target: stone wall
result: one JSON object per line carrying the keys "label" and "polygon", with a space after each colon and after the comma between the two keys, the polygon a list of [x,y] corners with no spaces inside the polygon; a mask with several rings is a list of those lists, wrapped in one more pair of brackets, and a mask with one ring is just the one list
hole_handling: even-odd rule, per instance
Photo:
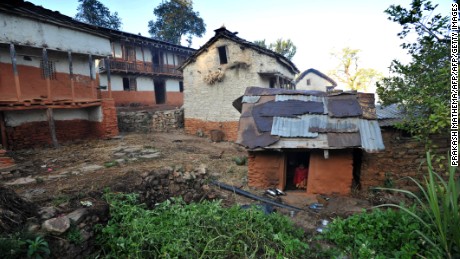
{"label": "stone wall", "polygon": [[[378,186],[393,185],[394,187],[415,190],[416,186],[407,178],[403,178],[409,176],[418,179],[422,179],[427,173],[426,152],[423,144],[410,137],[402,135],[402,132],[390,127],[382,128],[382,135],[385,147],[385,151],[378,153],[369,153],[363,152],[360,179],[361,190],[367,191],[369,188]],[[447,157],[449,149],[448,137],[433,137],[432,140],[437,147],[434,153]],[[447,159],[442,163],[447,166]]]}
{"label": "stone wall", "polygon": [[166,132],[172,129],[183,128],[183,119],[184,113],[183,109],[174,109],[176,110],[156,111],[146,111],[144,110],[140,111],[118,112],[118,127],[121,132],[135,132],[146,133],[154,131]]}

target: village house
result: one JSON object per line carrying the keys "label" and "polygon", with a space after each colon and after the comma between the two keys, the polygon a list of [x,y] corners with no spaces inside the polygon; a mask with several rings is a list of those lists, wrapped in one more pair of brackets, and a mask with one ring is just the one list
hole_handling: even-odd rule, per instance
{"label": "village house", "polygon": [[184,76],[184,105],[185,129],[187,133],[208,135],[213,131],[223,132],[225,140],[235,141],[237,136],[239,115],[232,105],[233,101],[243,95],[246,87],[257,85],[261,87],[291,89],[295,87],[292,83],[295,74],[299,72],[295,65],[290,60],[279,54],[238,37],[236,32],[230,32],[224,27],[215,30],[215,35],[189,58],[185,62],[180,68]]}
{"label": "village house", "polygon": [[[359,185],[359,178],[361,171],[361,163],[363,154],[379,152],[385,150],[379,125],[376,119],[374,100],[374,94],[347,92],[328,93],[321,91],[306,91],[249,87],[241,100],[242,104],[237,143],[246,147],[248,151],[248,186],[264,188],[273,187],[288,191],[293,190],[306,190],[305,194],[350,194],[353,186]],[[307,169],[302,181],[297,181],[297,168]]]}
{"label": "village house", "polygon": [[35,146],[52,145],[57,146],[60,142],[93,137],[110,137],[118,134],[116,111],[113,100],[109,98],[100,98],[98,71],[95,61],[111,54],[109,37],[99,32],[98,27],[78,22],[71,18],[21,0],[9,0],[0,2],[0,22],[2,26],[0,38],[0,143],[4,148],[13,149],[29,148]]}
{"label": "village house", "polygon": [[[99,65],[101,86],[106,89],[110,81],[112,92],[112,97],[115,101],[116,106],[150,106],[162,104],[179,107],[183,105],[183,94],[184,86],[182,73],[176,69],[185,61],[185,59],[196,51],[193,49],[173,44],[138,35],[110,29],[101,28],[101,30],[110,37],[111,56],[103,60]],[[102,91],[103,97],[108,97],[108,91]]]}
{"label": "village house", "polygon": [[317,70],[313,68],[311,68],[304,71],[296,77],[295,82],[296,90],[314,90],[328,92],[333,90],[337,85],[335,81],[328,76]]}

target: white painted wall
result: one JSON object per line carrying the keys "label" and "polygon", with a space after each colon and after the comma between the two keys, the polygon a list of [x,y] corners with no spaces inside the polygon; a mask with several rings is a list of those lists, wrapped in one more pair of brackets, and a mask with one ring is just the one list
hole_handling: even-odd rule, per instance
{"label": "white painted wall", "polygon": [[164,60],[165,64],[169,65],[173,65],[174,63],[173,57],[174,55],[172,53],[164,52]]}
{"label": "white painted wall", "polygon": [[76,30],[50,24],[28,18],[19,17],[4,13],[0,13],[0,24],[2,25],[0,33],[0,43],[13,43],[17,45],[23,45],[41,48],[46,45],[48,49],[51,49],[65,51],[69,50],[73,52],[97,55],[102,55],[106,56],[111,54],[110,43],[108,39],[103,37]]}
{"label": "white painted wall", "polygon": [[[275,58],[259,53],[249,48],[240,48],[240,45],[232,41],[225,39],[220,39],[210,46],[208,50],[197,57],[196,61],[185,67],[184,72],[184,106],[185,118],[193,118],[211,121],[239,121],[240,113],[232,106],[232,102],[244,94],[246,87],[252,86],[269,87],[269,79],[261,77],[258,72],[278,72],[290,78],[295,77],[289,70],[277,62]],[[210,85],[203,80],[210,72],[214,72],[221,68],[225,74],[223,81]],[[228,64],[220,65],[218,50],[219,46],[227,46],[227,50]],[[230,68],[235,65],[242,62],[248,64],[247,68]]]}
{"label": "white painted wall", "polygon": [[180,92],[180,88],[179,83],[180,81],[176,79],[167,79],[165,83],[166,87],[166,91],[169,92]]}
{"label": "white painted wall", "polygon": [[137,90],[140,91],[154,91],[154,84],[152,78],[146,77],[137,77]]}
{"label": "white painted wall", "polygon": [[[71,120],[85,120],[96,121],[101,122],[103,118],[102,110],[100,106],[96,106],[98,107],[93,107],[81,109],[57,109],[53,110],[53,118],[60,121]],[[46,110],[22,110],[18,111],[4,111],[5,118],[5,122],[6,126],[10,127],[14,127],[19,126],[25,123],[47,121]]]}
{"label": "white painted wall", "polygon": [[[327,92],[327,86],[332,86],[332,84],[327,80],[312,72],[311,72],[307,74],[298,82],[297,81],[296,88],[298,90],[315,90]],[[307,85],[307,80],[310,79],[310,85]]]}
{"label": "white painted wall", "polygon": [[114,58],[122,58],[122,51],[121,44],[117,42],[116,41],[113,45],[114,53],[112,53]]}
{"label": "white painted wall", "polygon": [[[123,81],[121,76],[119,75],[117,75],[111,74],[111,87],[112,91],[123,91]],[[108,87],[107,77],[106,74],[101,74],[100,77],[100,85]],[[108,90],[107,88],[106,91]]]}

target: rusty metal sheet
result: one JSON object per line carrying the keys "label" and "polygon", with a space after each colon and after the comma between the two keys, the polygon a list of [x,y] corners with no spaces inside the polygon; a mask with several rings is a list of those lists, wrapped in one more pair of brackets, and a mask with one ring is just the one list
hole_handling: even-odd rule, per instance
{"label": "rusty metal sheet", "polygon": [[[255,128],[253,124],[245,124],[241,136],[241,138],[238,143],[245,146],[250,149],[252,149],[260,147],[265,147],[277,142],[279,139],[279,137],[273,136],[269,134],[271,133],[261,133],[263,134],[258,133],[256,128]],[[240,123],[241,125],[241,120]],[[241,126],[240,129],[241,131]]]}
{"label": "rusty metal sheet", "polygon": [[244,97],[245,96],[240,96],[240,97],[236,99],[232,102],[232,106],[237,110],[238,110],[238,112],[242,113],[242,101]]}
{"label": "rusty metal sheet", "polygon": [[363,112],[355,95],[343,95],[339,96],[330,96],[328,99],[328,108],[329,116],[334,117],[356,117],[361,116]]}
{"label": "rusty metal sheet", "polygon": [[363,112],[362,118],[369,119],[377,119],[374,93],[358,93],[358,100]]}
{"label": "rusty metal sheet", "polygon": [[327,133],[327,137],[328,143],[329,146],[335,148],[361,147],[361,138],[360,133],[356,132],[357,133]]}
{"label": "rusty metal sheet", "polygon": [[324,96],[328,95],[326,93],[321,91],[303,90],[292,90],[277,88],[272,88],[252,87],[247,87],[245,93],[245,95],[250,96],[254,96],[275,95],[309,95],[320,96]]}
{"label": "rusty metal sheet", "polygon": [[334,132],[338,133],[343,132],[358,132],[359,128],[358,127],[358,118],[331,118],[326,115],[303,115],[299,118],[304,119],[309,119],[309,132],[320,132],[325,133],[330,132]]}
{"label": "rusty metal sheet", "polygon": [[286,101],[279,102],[273,101],[265,103],[262,105],[258,105],[254,107],[253,115],[264,116],[268,116],[275,117],[273,116],[284,117],[296,117],[297,115],[310,114],[323,114],[324,110],[322,102],[306,101],[307,102],[296,100],[290,100]]}

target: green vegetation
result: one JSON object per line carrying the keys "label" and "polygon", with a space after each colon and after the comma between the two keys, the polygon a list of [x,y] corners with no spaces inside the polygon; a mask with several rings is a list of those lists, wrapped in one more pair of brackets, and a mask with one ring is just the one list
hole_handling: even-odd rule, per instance
{"label": "green vegetation", "polygon": [[417,254],[425,254],[429,251],[424,251],[425,248],[422,241],[414,231],[420,230],[423,226],[407,214],[400,211],[388,209],[386,210],[375,209],[368,213],[364,212],[360,214],[357,214],[345,219],[336,219],[329,225],[329,229],[324,233],[323,238],[332,242],[345,253],[350,255],[354,258],[409,258],[413,257]]}
{"label": "green vegetation", "polygon": [[100,2],[96,0],[79,0],[78,2],[80,3],[77,9],[78,12],[75,17],[76,20],[80,21],[94,25],[104,27],[106,28],[119,30],[122,24],[121,20],[117,12],[111,13],[107,7]]}
{"label": "green vegetation", "polygon": [[[435,133],[447,134],[450,127],[450,50],[451,40],[449,26],[450,17],[435,13],[436,5],[426,0],[413,0],[410,7],[406,9],[398,5],[392,5],[385,12],[389,15],[389,19],[402,25],[402,31],[397,35],[407,40],[402,44],[402,48],[408,51],[412,58],[411,62],[406,64],[394,59],[390,68],[391,76],[378,83],[377,92],[384,105],[396,103],[401,105],[406,111],[406,119],[398,127],[409,132],[418,139],[429,145],[429,135]],[[416,40],[410,40],[416,36]]]}
{"label": "green vegetation", "polygon": [[138,204],[136,194],[106,194],[105,196],[110,206],[111,219],[106,226],[99,228],[98,241],[102,249],[102,255],[109,258],[122,258],[126,257],[139,258],[259,258],[299,258],[306,257],[308,246],[303,240],[303,231],[294,228],[289,219],[278,214],[265,215],[260,211],[256,209],[243,210],[236,206],[229,208],[222,208],[219,202],[205,202],[186,205],[181,199],[175,198],[159,204],[154,210],[147,210],[143,204]]}
{"label": "green vegetation", "polygon": [[430,154],[427,154],[428,168],[428,176],[422,183],[413,178],[409,177],[418,187],[421,194],[421,197],[412,192],[400,189],[385,189],[403,193],[414,199],[418,209],[414,211],[402,205],[386,204],[381,206],[391,206],[400,209],[423,227],[422,229],[417,229],[416,232],[435,252],[436,257],[449,258],[456,258],[460,256],[460,213],[459,209],[460,193],[460,178],[455,179],[455,175],[456,167],[449,167],[448,178],[447,182],[438,174],[434,170],[432,166]]}
{"label": "green vegetation", "polygon": [[50,250],[48,244],[48,242],[44,240],[41,236],[39,236],[34,239],[36,240],[27,240],[26,243],[29,244],[27,252],[27,257],[40,259],[44,257],[46,257],[50,255]]}
{"label": "green vegetation", "polygon": [[152,38],[169,42],[175,44],[180,45],[181,43],[182,36],[187,36],[188,47],[190,47],[192,43],[192,36],[201,37],[206,31],[205,24],[199,13],[193,10],[193,2],[185,0],[171,0],[167,1],[163,1],[155,8],[153,12],[157,20],[152,20],[148,22],[149,34],[150,32]]}
{"label": "green vegetation", "polygon": [[296,53],[297,48],[294,44],[290,39],[285,40],[281,38],[278,38],[274,43],[270,43],[269,45],[266,44],[266,40],[265,39],[261,40],[258,40],[254,41],[255,44],[265,48],[273,51],[285,57],[290,60],[291,60]]}
{"label": "green vegetation", "polygon": [[247,163],[247,156],[240,156],[238,157],[234,157],[233,160],[234,161],[236,165],[240,166],[248,164]]}
{"label": "green vegetation", "polygon": [[47,241],[45,241],[43,237],[39,236],[33,237],[27,233],[16,232],[16,233],[5,235],[0,236],[0,255],[4,258],[42,258],[46,257],[50,255],[50,250]]}

